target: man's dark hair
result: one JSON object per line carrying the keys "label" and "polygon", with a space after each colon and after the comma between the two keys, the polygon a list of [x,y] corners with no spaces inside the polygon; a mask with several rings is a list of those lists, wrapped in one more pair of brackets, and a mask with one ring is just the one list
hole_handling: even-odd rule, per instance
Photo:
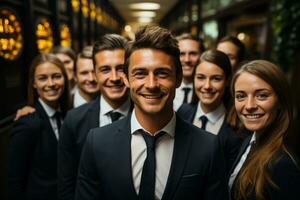
{"label": "man's dark hair", "polygon": [[176,38],[178,41],[185,40],[193,40],[197,42],[198,42],[199,46],[200,54],[204,52],[205,51],[204,42],[202,38],[195,35],[193,35],[189,33],[182,33],[182,34],[176,37]]}
{"label": "man's dark hair", "polygon": [[237,37],[231,36],[226,36],[222,38],[221,38],[218,43],[217,45],[224,42],[230,42],[240,49],[238,51],[238,62],[240,62],[244,60],[245,54],[245,46]]}
{"label": "man's dark hair", "polygon": [[133,52],[140,49],[147,48],[159,50],[171,56],[176,68],[176,76],[181,78],[182,74],[182,68],[180,60],[180,51],[178,47],[178,42],[169,30],[156,26],[144,26],[136,32],[135,37],[135,41],[129,42],[128,48],[126,49],[125,60],[126,60],[125,64],[125,68],[124,70],[126,75],[128,76],[128,72],[129,60],[130,57]]}
{"label": "man's dark hair", "polygon": [[77,71],[77,67],[78,61],[80,58],[87,59],[92,59],[93,57],[93,46],[85,46],[80,53],[78,53],[76,61],[74,68],[74,73],[76,74]]}
{"label": "man's dark hair", "polygon": [[95,55],[101,51],[108,50],[124,49],[125,51],[128,42],[124,37],[117,34],[106,34],[100,38],[100,40],[95,42],[93,48],[93,63],[95,67]]}

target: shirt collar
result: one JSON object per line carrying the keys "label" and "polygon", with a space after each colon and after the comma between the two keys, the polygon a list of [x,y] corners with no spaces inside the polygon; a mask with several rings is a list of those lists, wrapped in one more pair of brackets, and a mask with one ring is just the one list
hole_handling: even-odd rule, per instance
{"label": "shirt collar", "polygon": [[[165,132],[172,137],[176,136],[175,135],[176,117],[175,111],[174,113],[173,111],[173,115],[171,119],[165,127],[164,127],[160,130],[155,133],[155,135],[160,132],[162,131]],[[131,117],[131,134],[134,134],[137,130],[141,129],[147,132],[149,132],[148,131],[144,129],[140,123],[138,121],[135,114],[135,110],[133,110]]]}
{"label": "shirt collar", "polygon": [[76,84],[70,91],[70,92],[72,95],[75,94],[75,93],[78,89]]}
{"label": "shirt collar", "polygon": [[73,106],[76,107],[77,107],[83,104],[87,103],[87,101],[80,95],[79,90],[80,89],[76,89],[75,93],[74,94],[74,99]]}
{"label": "shirt collar", "polygon": [[181,85],[180,86],[181,89],[184,88],[188,87],[189,88],[193,89],[193,83],[192,82],[187,84],[182,81]]}
{"label": "shirt collar", "polygon": [[226,110],[225,109],[224,105],[222,104],[221,104],[213,111],[209,113],[207,113],[205,114],[202,109],[200,103],[201,103],[199,100],[198,106],[199,114],[198,116],[200,117],[204,115],[207,117],[210,122],[214,124],[224,115]]}
{"label": "shirt collar", "polygon": [[255,143],[256,141],[256,132],[254,132],[250,140],[249,144],[251,145]]}
{"label": "shirt collar", "polygon": [[123,104],[123,105],[116,109],[114,110],[120,113],[124,116],[127,116],[129,112],[131,106],[131,102],[129,97]]}
{"label": "shirt collar", "polygon": [[56,111],[56,110],[49,106],[40,98],[38,99],[45,111],[48,117],[53,117]]}
{"label": "shirt collar", "polygon": [[130,109],[130,105],[131,103],[129,98],[118,108],[117,109],[113,109],[101,94],[100,99],[100,115],[105,115],[112,111],[116,111],[120,113],[124,116],[127,116]]}

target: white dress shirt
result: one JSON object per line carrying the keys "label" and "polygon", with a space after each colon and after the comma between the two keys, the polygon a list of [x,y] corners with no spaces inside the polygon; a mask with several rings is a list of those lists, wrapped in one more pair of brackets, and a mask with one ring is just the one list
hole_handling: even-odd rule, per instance
{"label": "white dress shirt", "polygon": [[228,182],[229,190],[230,192],[232,188],[232,186],[238,174],[246,159],[250,151],[251,146],[255,143],[256,139],[256,134],[254,133],[251,138],[251,139],[247,148],[241,157],[233,172],[230,176],[229,183]]}
{"label": "white dress shirt", "polygon": [[199,118],[204,115],[208,118],[208,120],[206,126],[206,131],[210,132],[216,135],[218,134],[225,118],[225,112],[226,112],[225,108],[223,104],[221,104],[213,111],[209,113],[204,114],[199,101],[193,122],[194,125],[201,128],[202,123],[200,119]]}
{"label": "white dress shirt", "polygon": [[[46,113],[48,117],[52,128],[54,132],[56,138],[59,139],[59,131],[57,125],[55,116],[54,116],[57,111],[51,107],[46,104],[43,100],[39,98],[40,99],[38,99]],[[61,121],[62,123],[62,120]]]}
{"label": "white dress shirt", "polygon": [[[156,143],[155,154],[156,158],[155,187],[155,199],[157,200],[161,199],[165,189],[170,169],[173,152],[175,131],[176,121],[176,117],[175,112],[172,118],[168,124],[163,128],[156,133],[163,131],[167,133],[160,137]],[[140,124],[136,118],[135,111],[133,111],[131,118],[131,132],[132,136],[131,140],[132,176],[134,184],[135,189],[137,194],[139,193],[141,178],[143,167],[144,162],[147,156],[147,147],[144,139],[142,135],[137,132],[137,130],[141,129],[147,132]]]}
{"label": "white dress shirt", "polygon": [[72,95],[76,94],[75,93],[78,89],[77,84],[76,86],[76,83],[74,87],[70,89],[70,94]]}
{"label": "white dress shirt", "polygon": [[175,97],[173,103],[173,107],[174,111],[177,111],[182,104],[184,99],[184,92],[183,88],[186,88],[187,87],[191,89],[189,93],[188,92],[188,96],[187,103],[190,103],[192,99],[193,89],[193,83],[185,84],[183,81],[180,86],[180,87],[177,88],[176,91]]}
{"label": "white dress shirt", "polygon": [[128,115],[130,108],[130,99],[127,100],[122,106],[117,109],[113,109],[105,99],[105,98],[102,97],[104,96],[100,96],[100,105],[99,122],[99,127],[101,127],[112,123],[112,122],[111,118],[109,114],[111,111],[115,111],[121,113],[122,115],[120,118],[120,119],[123,118]]}
{"label": "white dress shirt", "polygon": [[87,103],[87,101],[80,95],[79,90],[78,88],[77,90],[75,90],[73,102],[73,107],[75,108],[83,104]]}

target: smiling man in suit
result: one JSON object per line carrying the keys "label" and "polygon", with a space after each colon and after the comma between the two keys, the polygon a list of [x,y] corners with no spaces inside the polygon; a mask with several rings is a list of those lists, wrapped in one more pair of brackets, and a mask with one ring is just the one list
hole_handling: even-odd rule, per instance
{"label": "smiling man in suit", "polygon": [[185,122],[177,116],[173,110],[173,102],[176,88],[181,84],[182,70],[179,58],[180,53],[176,40],[168,30],[158,27],[144,27],[136,33],[136,40],[131,42],[126,52],[125,73],[127,77],[126,84],[129,88],[134,107],[132,114],[117,122],[104,127],[93,129],[89,132],[80,163],[75,199],[79,200],[102,199],[111,199],[118,200],[125,199],[136,200],[173,199],[177,200],[186,199],[199,199],[208,200],[227,199],[224,165],[224,159],[217,140],[215,136]]}
{"label": "smiling man in suit", "polygon": [[122,36],[114,34],[106,34],[93,46],[93,61],[97,80],[99,84],[100,96],[89,103],[83,105],[68,112],[61,129],[60,138],[58,145],[58,197],[62,200],[74,200],[77,175],[81,152],[88,133],[90,129],[107,125],[118,119],[126,116],[131,111],[131,105],[127,87],[125,85],[124,80],[125,76],[124,71],[125,53],[125,49],[127,42]]}

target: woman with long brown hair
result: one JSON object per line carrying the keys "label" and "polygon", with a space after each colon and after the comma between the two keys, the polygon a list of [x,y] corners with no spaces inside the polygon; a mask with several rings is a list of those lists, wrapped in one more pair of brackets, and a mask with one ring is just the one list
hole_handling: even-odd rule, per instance
{"label": "woman with long brown hair", "polygon": [[33,106],[36,111],[20,118],[16,123],[11,133],[9,150],[8,175],[10,200],[22,199],[41,200],[53,200],[57,199],[57,142],[59,138],[59,129],[64,115],[69,108],[69,96],[67,75],[63,64],[55,55],[49,54],[41,54],[34,59],[29,71],[28,94],[28,105]]}
{"label": "woman with long brown hair", "polygon": [[230,117],[233,126],[245,128],[254,133],[250,137],[246,139],[241,148],[237,158],[230,173],[229,185],[231,198],[235,200],[246,200],[250,199],[261,200],[280,200],[284,199],[295,200],[300,198],[300,169],[290,141],[294,134],[293,129],[294,110],[290,90],[284,74],[277,66],[270,62],[263,60],[256,60],[244,64],[235,74],[232,81],[231,90],[234,96],[235,109]]}

